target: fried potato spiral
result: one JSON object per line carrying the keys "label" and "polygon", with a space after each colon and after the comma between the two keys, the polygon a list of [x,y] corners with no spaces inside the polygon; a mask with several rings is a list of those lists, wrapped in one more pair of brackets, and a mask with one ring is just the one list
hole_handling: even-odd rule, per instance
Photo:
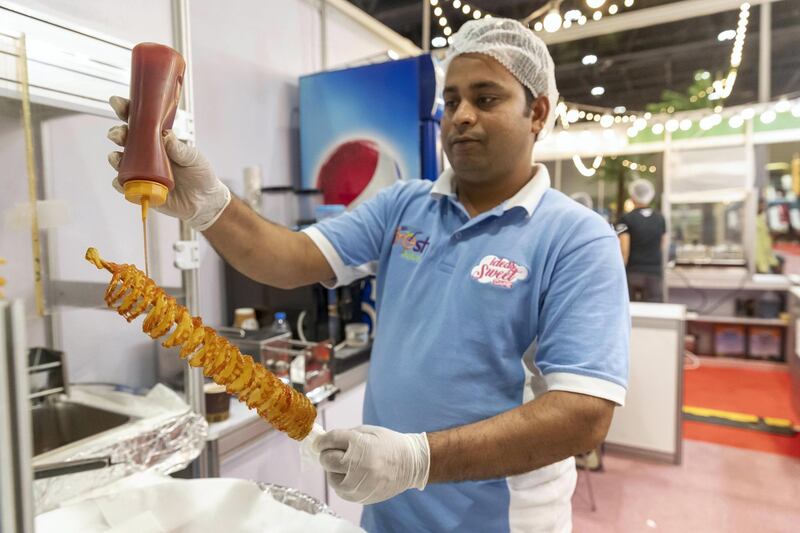
{"label": "fried potato spiral", "polygon": [[204,326],[200,317],[192,317],[184,306],[180,305],[153,281],[133,265],[117,264],[102,260],[96,248],[88,248],[85,258],[99,269],[105,269],[113,274],[106,291],[105,300],[108,306],[114,309],[129,322],[146,313],[142,330],[154,339],[170,334],[162,343],[165,348],[180,346],[180,357],[188,360],[189,365],[202,368],[205,376],[226,387],[227,392],[235,395],[251,409],[256,408],[259,415],[276,428],[287,433],[292,439],[301,440],[310,432],[316,417],[316,409],[307,397],[284,383],[270,371],[254,361],[251,356],[241,354],[239,349],[222,337],[212,327]]}

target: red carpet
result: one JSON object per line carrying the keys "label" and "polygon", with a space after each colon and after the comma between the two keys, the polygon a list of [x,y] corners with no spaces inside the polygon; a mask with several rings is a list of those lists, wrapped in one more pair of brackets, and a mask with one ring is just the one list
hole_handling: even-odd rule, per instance
{"label": "red carpet", "polygon": [[[724,410],[760,416],[791,419],[796,425],[800,424],[800,416],[792,409],[790,393],[790,377],[787,370],[773,370],[713,367],[704,365],[696,370],[685,370],[684,405]],[[684,438],[773,453],[800,458],[800,434],[792,437],[695,421],[683,421]]]}

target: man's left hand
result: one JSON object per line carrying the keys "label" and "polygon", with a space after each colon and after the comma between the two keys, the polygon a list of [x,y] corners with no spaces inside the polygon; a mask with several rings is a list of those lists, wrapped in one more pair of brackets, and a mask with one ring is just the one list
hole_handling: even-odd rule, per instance
{"label": "man's left hand", "polygon": [[327,472],[329,481],[338,495],[346,500],[366,504],[384,501],[410,488],[424,489],[428,480],[430,461],[430,450],[426,433],[406,434],[375,426],[360,426],[349,430],[333,430],[320,437],[314,447],[320,452],[320,462]]}

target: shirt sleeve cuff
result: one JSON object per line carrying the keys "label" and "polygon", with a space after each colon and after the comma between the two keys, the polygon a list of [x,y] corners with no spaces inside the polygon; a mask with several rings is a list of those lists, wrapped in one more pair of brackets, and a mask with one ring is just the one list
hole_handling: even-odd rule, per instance
{"label": "shirt sleeve cuff", "polygon": [[304,233],[312,240],[324,256],[334,272],[336,278],[320,283],[325,287],[331,289],[342,286],[348,285],[359,279],[375,273],[375,263],[370,263],[353,267],[346,265],[336,249],[324,234],[317,227],[311,226],[300,230]]}
{"label": "shirt sleeve cuff", "polygon": [[605,399],[615,403],[619,406],[624,406],[626,393],[625,387],[613,382],[600,378],[564,372],[555,372],[544,376],[550,392],[554,390],[584,394]]}

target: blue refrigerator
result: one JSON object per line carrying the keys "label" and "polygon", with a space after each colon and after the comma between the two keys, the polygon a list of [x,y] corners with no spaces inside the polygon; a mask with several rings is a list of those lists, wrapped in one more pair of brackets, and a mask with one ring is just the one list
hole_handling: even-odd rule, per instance
{"label": "blue refrigerator", "polygon": [[441,150],[439,142],[439,123],[443,109],[441,84],[443,80],[442,69],[429,54],[416,57],[309,75],[300,78],[300,130],[301,188],[321,190],[325,204],[342,204],[351,209],[398,180],[413,179],[436,179],[441,170]]}

